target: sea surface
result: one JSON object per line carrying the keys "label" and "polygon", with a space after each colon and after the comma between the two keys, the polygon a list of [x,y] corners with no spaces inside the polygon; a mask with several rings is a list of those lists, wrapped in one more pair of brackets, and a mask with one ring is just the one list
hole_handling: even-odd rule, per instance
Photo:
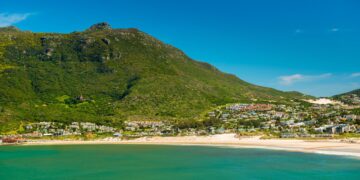
{"label": "sea surface", "polygon": [[260,149],[227,148],[217,147],[193,146],[138,145],[60,145],[56,146],[0,146],[0,180],[15,179],[25,180],[30,179],[140,179],[167,179],[171,180],[184,179],[204,179],[209,180],[214,179],[218,180],[233,179],[287,179],[291,180],[298,179],[335,179],[360,180],[360,160],[348,157],[301,153]]}

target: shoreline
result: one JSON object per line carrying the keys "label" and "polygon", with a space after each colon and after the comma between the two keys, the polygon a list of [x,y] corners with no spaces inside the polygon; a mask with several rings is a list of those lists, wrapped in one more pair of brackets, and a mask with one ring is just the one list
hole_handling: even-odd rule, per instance
{"label": "shoreline", "polygon": [[230,147],[231,148],[257,148],[273,150],[278,150],[294,152],[311,153],[329,155],[348,156],[355,157],[360,159],[360,143],[353,143],[343,142],[339,140],[311,140],[285,139],[262,139],[258,136],[254,137],[242,137],[238,138],[233,134],[219,134],[221,135],[201,136],[187,136],[165,137],[145,137],[129,140],[122,140],[118,138],[107,138],[99,140],[92,140],[88,141],[82,140],[36,140],[27,142],[18,145],[23,146],[53,145],[101,145],[122,144],[145,145],[161,145],[196,146]]}

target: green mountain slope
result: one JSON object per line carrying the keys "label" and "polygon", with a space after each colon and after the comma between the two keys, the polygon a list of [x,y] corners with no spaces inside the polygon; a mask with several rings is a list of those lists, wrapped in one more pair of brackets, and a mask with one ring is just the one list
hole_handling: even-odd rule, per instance
{"label": "green mountain slope", "polygon": [[358,89],[345,93],[333,96],[336,97],[344,95],[349,95],[354,94],[358,96],[360,96],[360,89]]}
{"label": "green mountain slope", "polygon": [[65,122],[78,121],[90,121],[117,124],[124,120],[141,119],[158,119],[177,120],[198,118],[201,113],[215,106],[236,102],[267,101],[288,102],[292,99],[304,98],[302,94],[294,92],[289,93],[250,84],[237,78],[233,75],[222,73],[214,67],[206,63],[195,61],[188,57],[181,51],[154,38],[136,29],[111,29],[107,23],[99,23],[82,32],[76,32],[68,34],[22,32],[15,28],[0,28],[0,122],[2,127],[15,127],[21,121],[61,121]]}
{"label": "green mountain slope", "polygon": [[360,105],[360,89],[356,89],[358,90],[355,90],[345,93],[333,96],[334,99],[339,100],[347,104],[354,105]]}

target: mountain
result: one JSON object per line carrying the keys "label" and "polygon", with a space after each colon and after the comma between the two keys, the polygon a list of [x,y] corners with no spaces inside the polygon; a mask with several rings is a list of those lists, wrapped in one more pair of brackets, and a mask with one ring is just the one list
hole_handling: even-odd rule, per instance
{"label": "mountain", "polygon": [[360,89],[358,89],[348,92],[336,95],[333,96],[333,98],[338,99],[342,97],[349,96],[359,96],[360,98]]}
{"label": "mountain", "polygon": [[125,120],[144,120],[148,119],[161,120],[177,120],[197,119],[205,112],[211,108],[228,103],[241,102],[292,102],[292,99],[301,99],[305,96],[296,92],[284,92],[269,88],[253,85],[242,80],[233,75],[224,73],[209,64],[193,60],[178,49],[162,42],[149,35],[134,28],[124,29],[112,29],[108,23],[99,23],[82,32],[75,32],[67,34],[49,33],[36,33],[21,31],[14,27],[0,29],[0,123],[3,131],[19,126],[23,121],[57,121],[61,122],[86,121],[116,125]]}
{"label": "mountain", "polygon": [[360,89],[358,89],[345,93],[338,95],[335,96],[349,95],[354,94],[358,96],[360,96]]}
{"label": "mountain", "polygon": [[360,89],[356,89],[358,90],[355,90],[345,93],[333,96],[334,99],[339,100],[347,104],[354,105],[360,105]]}

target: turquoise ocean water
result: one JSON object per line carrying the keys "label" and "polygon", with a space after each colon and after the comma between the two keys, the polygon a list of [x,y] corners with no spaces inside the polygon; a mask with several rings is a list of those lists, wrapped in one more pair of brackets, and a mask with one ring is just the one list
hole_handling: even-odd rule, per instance
{"label": "turquoise ocean water", "polygon": [[172,180],[183,179],[222,179],[294,179],[360,179],[360,160],[346,157],[278,151],[259,149],[225,148],[217,147],[187,146],[132,145],[65,145],[61,146],[0,146],[0,180],[15,179],[127,179],[168,179]]}

